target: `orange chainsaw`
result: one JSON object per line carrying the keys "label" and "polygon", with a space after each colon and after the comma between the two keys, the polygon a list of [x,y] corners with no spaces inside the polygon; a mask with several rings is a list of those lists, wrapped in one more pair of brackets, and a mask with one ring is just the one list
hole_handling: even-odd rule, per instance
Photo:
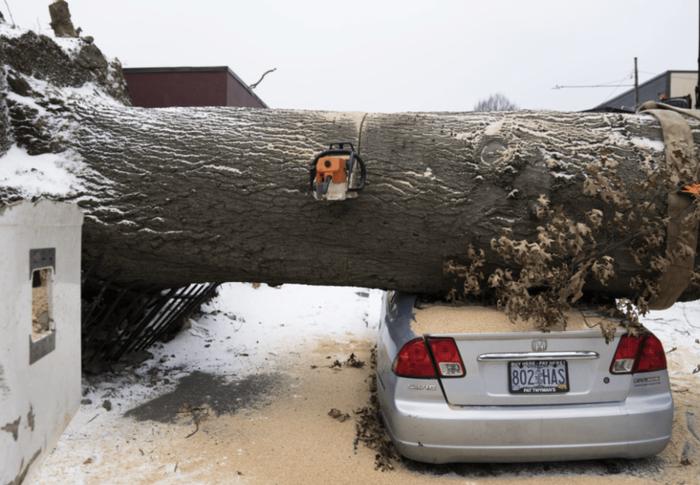
{"label": "orange chainsaw", "polygon": [[310,190],[316,200],[340,201],[357,197],[359,191],[363,189],[366,181],[367,174],[365,164],[350,142],[330,143],[329,149],[317,154],[310,165]]}

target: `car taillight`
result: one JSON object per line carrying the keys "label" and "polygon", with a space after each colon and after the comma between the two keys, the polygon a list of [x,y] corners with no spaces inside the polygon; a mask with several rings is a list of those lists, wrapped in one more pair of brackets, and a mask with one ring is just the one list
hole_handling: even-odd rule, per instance
{"label": "car taillight", "polygon": [[642,344],[635,368],[634,368],[633,372],[648,372],[662,370],[667,368],[667,364],[664,350],[662,344],[657,337],[652,334],[648,334],[645,338]]}
{"label": "car taillight", "polygon": [[428,338],[428,342],[439,371],[442,377],[460,377],[464,376],[464,366],[458,348],[453,338]]}
{"label": "car taillight", "polygon": [[638,354],[641,341],[641,337],[637,336],[623,335],[620,340],[611,367],[610,372],[614,374],[622,374],[632,372]]}
{"label": "car taillight", "polygon": [[627,374],[631,373],[656,371],[666,369],[666,362],[665,353],[662,345],[658,338],[652,334],[646,334],[638,336],[624,335],[621,338],[611,365],[610,372],[614,374]]}
{"label": "car taillight", "polygon": [[428,338],[427,342],[430,347],[430,353],[424,339],[419,337],[410,341],[403,346],[396,357],[393,370],[397,376],[415,378],[438,378],[433,362],[433,358],[441,377],[461,377],[465,375],[463,363],[454,339],[450,338]]}
{"label": "car taillight", "polygon": [[394,372],[397,376],[415,378],[432,378],[436,377],[434,366],[423,338],[419,337],[410,341],[403,346],[399,352],[394,363]]}

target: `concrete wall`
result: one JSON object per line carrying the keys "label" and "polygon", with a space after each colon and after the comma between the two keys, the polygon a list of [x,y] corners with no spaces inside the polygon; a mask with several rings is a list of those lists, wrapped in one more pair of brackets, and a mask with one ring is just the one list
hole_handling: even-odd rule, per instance
{"label": "concrete wall", "polygon": [[[81,395],[80,319],[81,315],[80,290],[80,270],[82,214],[76,205],[42,201],[36,203],[24,202],[0,209],[0,485],[21,483],[52,449],[79,406]],[[49,303],[51,311],[50,329],[41,340],[32,341],[32,267],[53,267],[53,280],[50,284]]]}

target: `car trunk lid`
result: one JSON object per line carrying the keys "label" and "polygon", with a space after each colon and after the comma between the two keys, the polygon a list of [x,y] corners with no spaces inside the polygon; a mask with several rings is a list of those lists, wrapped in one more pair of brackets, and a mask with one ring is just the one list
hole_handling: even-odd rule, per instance
{"label": "car trunk lid", "polygon": [[415,334],[436,337],[448,336],[454,338],[462,358],[466,374],[458,378],[441,378],[441,384],[448,402],[454,405],[533,405],[574,404],[622,401],[627,397],[631,382],[630,375],[611,375],[609,370],[621,333],[618,329],[611,343],[606,343],[600,328],[594,325],[601,322],[614,328],[617,324],[592,313],[588,314],[577,312],[570,315],[568,328],[544,333],[528,325],[511,323],[503,313],[495,309],[474,306],[464,307],[434,305],[416,311],[416,318],[412,328]]}

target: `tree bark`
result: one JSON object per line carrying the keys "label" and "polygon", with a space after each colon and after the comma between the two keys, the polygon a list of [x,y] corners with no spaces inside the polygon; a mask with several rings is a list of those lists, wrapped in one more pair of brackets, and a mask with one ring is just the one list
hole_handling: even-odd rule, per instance
{"label": "tree bark", "polygon": [[[439,114],[356,114],[234,109],[141,110],[114,106],[78,107],[79,127],[66,142],[86,160],[92,172],[83,175],[88,191],[78,199],[88,215],[85,231],[86,262],[104,256],[103,271],[120,271],[119,278],[174,285],[195,281],[255,281],[368,286],[420,292],[445,292],[451,283],[442,271],[446,260],[463,260],[469,243],[483,248],[506,227],[512,227],[517,238],[532,237],[535,227],[531,204],[541,193],[579,213],[592,207],[581,196],[581,159],[599,156],[610,149],[610,131],[659,138],[659,129],[641,119],[606,115],[522,113],[507,115]],[[368,184],[358,199],[337,203],[316,202],[308,195],[308,164],[313,155],[333,140],[357,140],[369,172]],[[617,148],[615,155],[633,177],[641,153],[632,145]],[[620,282],[639,271],[625,254],[614,254],[620,266]],[[557,153],[562,159],[556,172],[547,167],[547,159]],[[507,160],[488,153],[503,144]],[[486,129],[502,122],[498,135],[483,135]],[[623,287],[611,286],[611,292],[624,293]]]}
{"label": "tree bark", "polygon": [[[586,163],[603,158],[614,161],[630,188],[644,177],[638,166],[644,159],[663,165],[662,132],[651,116],[602,113],[515,112],[511,113],[415,113],[385,114],[227,108],[137,109],[105,96],[86,99],[21,87],[41,77],[58,89],[88,81],[98,84],[118,99],[125,93],[107,82],[112,64],[93,62],[91,67],[79,66],[79,54],[61,67],[61,50],[26,68],[22,51],[47,41],[32,34],[23,41],[0,37],[0,57],[7,74],[9,139],[33,153],[58,152],[77,154],[85,167],[79,174],[83,189],[63,197],[77,201],[86,213],[84,232],[84,267],[99,261],[98,273],[115,281],[170,286],[209,281],[250,281],[392,288],[418,293],[445,294],[455,283],[443,270],[447,260],[465,261],[467,246],[485,247],[507,227],[518,239],[536,236],[535,201],[543,194],[578,218],[592,208],[606,206],[598,199],[581,195]],[[367,165],[368,183],[357,199],[333,203],[315,202],[308,192],[308,163],[332,141],[354,141]],[[606,287],[589,283],[587,291],[617,296],[630,295],[629,280],[642,270],[630,257],[628,246],[613,250],[616,274]],[[637,201],[652,200],[660,207],[653,217],[665,218],[665,200],[656,193],[634,194]],[[8,202],[22,195],[0,187],[0,201]],[[502,263],[487,252],[487,267]],[[687,291],[683,298],[700,297],[696,288]],[[46,114],[31,107],[43,103],[48,106]],[[700,136],[697,123],[691,121],[697,141]]]}

